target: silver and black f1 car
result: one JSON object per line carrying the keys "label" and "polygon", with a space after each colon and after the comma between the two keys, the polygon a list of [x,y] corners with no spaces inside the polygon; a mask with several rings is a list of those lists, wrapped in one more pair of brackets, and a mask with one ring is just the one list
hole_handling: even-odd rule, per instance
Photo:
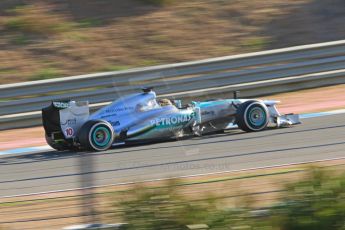
{"label": "silver and black f1 car", "polygon": [[135,142],[144,142],[175,138],[186,136],[200,136],[207,133],[225,130],[231,125],[236,125],[242,130],[248,132],[255,132],[264,130],[267,126],[286,127],[300,123],[298,114],[281,115],[276,108],[278,101],[270,100],[236,99],[221,99],[209,101],[193,102],[186,106],[182,106],[180,100],[156,99],[156,94],[150,89],[144,89],[142,93],[125,96],[102,108],[90,115],[88,102],[64,101],[54,102],[48,107],[42,109],[42,116],[47,142],[51,147],[57,150],[80,150],[103,151],[120,144],[129,144]]}

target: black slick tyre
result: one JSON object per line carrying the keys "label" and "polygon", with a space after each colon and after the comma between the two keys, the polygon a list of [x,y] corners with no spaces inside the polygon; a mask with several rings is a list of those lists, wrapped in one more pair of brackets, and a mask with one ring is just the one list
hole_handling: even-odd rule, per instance
{"label": "black slick tyre", "polygon": [[110,148],[112,145],[114,138],[114,131],[112,126],[107,121],[99,120],[90,120],[85,123],[80,129],[77,136],[78,136],[78,140],[82,148],[87,150],[94,151],[104,151]]}
{"label": "black slick tyre", "polygon": [[236,115],[236,122],[239,128],[244,131],[249,132],[255,132],[264,130],[267,126],[269,121],[269,112],[266,106],[266,105],[261,102],[253,100],[249,101],[247,101],[243,103],[238,107]]}

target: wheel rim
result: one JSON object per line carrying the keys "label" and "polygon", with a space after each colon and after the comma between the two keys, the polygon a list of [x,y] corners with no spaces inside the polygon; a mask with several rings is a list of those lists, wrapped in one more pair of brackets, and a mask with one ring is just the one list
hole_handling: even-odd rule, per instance
{"label": "wheel rim", "polygon": [[251,124],[257,127],[259,127],[263,125],[265,125],[266,121],[266,112],[260,107],[253,107],[249,112],[248,117],[249,115],[249,120]]}
{"label": "wheel rim", "polygon": [[111,135],[109,129],[105,127],[101,126],[96,128],[95,128],[92,134],[92,141],[95,145],[99,147],[103,147],[108,145],[111,139]]}

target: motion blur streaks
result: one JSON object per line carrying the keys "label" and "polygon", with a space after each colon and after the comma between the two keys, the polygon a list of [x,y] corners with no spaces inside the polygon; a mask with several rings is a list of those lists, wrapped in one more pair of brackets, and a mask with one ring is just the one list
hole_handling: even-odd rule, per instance
{"label": "motion blur streaks", "polygon": [[121,70],[141,66],[147,66],[188,61],[288,46],[342,39],[345,34],[343,27],[345,9],[343,0],[324,1],[318,0],[298,0],[294,1],[276,0],[263,1],[257,0],[246,1],[234,0],[192,0],[188,1],[174,0],[94,0],[49,0],[45,1],[27,0],[2,0],[0,6],[0,84],[5,83],[45,79],[95,72]]}

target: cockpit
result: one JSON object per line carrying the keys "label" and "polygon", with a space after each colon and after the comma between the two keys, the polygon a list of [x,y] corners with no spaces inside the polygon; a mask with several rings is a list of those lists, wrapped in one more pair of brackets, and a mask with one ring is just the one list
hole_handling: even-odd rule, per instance
{"label": "cockpit", "polygon": [[136,111],[143,112],[155,109],[158,109],[167,106],[173,106],[175,107],[171,100],[167,99],[161,99],[155,100],[157,99],[153,98],[146,101],[143,101],[137,104],[136,109]]}
{"label": "cockpit", "polygon": [[155,98],[153,98],[146,101],[143,101],[137,104],[136,109],[136,111],[143,112],[148,111],[153,109],[157,109],[161,107],[160,106],[157,102]]}
{"label": "cockpit", "polygon": [[164,98],[163,99],[159,99],[158,102],[158,103],[161,107],[166,106],[173,105],[173,102],[172,104],[171,100]]}

